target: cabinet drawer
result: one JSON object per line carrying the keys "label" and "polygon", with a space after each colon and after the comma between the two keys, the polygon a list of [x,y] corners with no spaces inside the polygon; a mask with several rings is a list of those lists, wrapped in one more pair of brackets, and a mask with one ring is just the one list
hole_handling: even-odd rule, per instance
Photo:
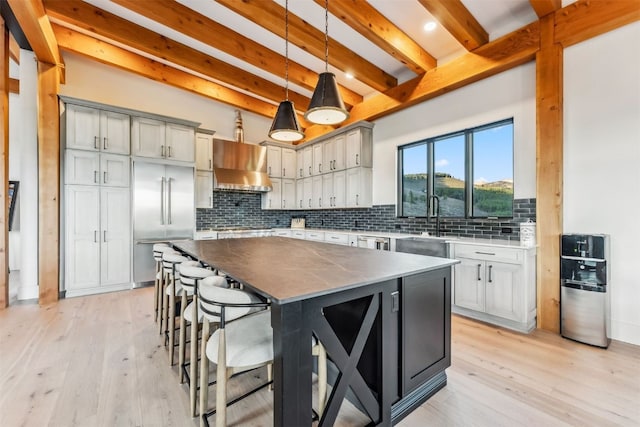
{"label": "cabinet drawer", "polygon": [[319,232],[307,231],[305,234],[305,238],[306,240],[319,241],[324,241],[325,239],[325,233],[323,232]]}
{"label": "cabinet drawer", "polygon": [[292,230],[286,229],[282,230],[274,230],[273,233],[274,236],[285,237],[292,237]]}
{"label": "cabinet drawer", "polygon": [[327,243],[331,243],[343,245],[349,245],[349,238],[348,234],[338,233],[325,233],[325,239],[324,239]]}
{"label": "cabinet drawer", "polygon": [[291,233],[291,237],[299,239],[305,239],[305,231],[301,230],[292,230]]}
{"label": "cabinet drawer", "polygon": [[480,260],[497,261],[512,263],[523,263],[523,253],[521,249],[515,248],[508,248],[485,245],[477,245],[455,244],[453,245],[454,251],[453,256],[456,258],[461,257]]}

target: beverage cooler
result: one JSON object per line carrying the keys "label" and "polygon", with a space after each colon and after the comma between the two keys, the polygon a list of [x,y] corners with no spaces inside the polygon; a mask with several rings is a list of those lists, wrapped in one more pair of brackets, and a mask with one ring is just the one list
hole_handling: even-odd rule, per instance
{"label": "beverage cooler", "polygon": [[597,234],[590,235],[582,234],[564,234],[561,239],[560,327],[562,336],[573,340],[600,347],[607,348],[610,342],[610,288],[608,263],[609,259],[609,239],[607,235]]}

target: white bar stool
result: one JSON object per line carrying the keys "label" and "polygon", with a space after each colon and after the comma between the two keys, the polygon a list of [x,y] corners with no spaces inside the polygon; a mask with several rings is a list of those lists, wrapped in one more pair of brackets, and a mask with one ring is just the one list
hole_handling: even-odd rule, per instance
{"label": "white bar stool", "polygon": [[161,304],[161,289],[163,289],[162,258],[163,252],[168,251],[173,251],[173,248],[164,243],[158,243],[153,245],[153,256],[156,263],[155,268],[154,293],[154,321],[158,321],[159,308]]}

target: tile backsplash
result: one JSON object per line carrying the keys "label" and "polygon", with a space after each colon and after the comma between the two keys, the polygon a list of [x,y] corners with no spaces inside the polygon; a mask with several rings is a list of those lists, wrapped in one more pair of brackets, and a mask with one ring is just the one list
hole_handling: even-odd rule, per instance
{"label": "tile backsplash", "polygon": [[[424,218],[397,218],[395,205],[377,205],[370,208],[356,209],[312,210],[261,210],[261,195],[257,193],[222,191],[213,191],[213,209],[197,209],[196,216],[197,230],[243,227],[270,228],[289,227],[293,217],[305,217],[306,228],[321,228],[360,231],[376,231],[410,233],[420,233],[424,231],[435,233],[435,221]],[[441,235],[512,240],[519,240],[519,224],[530,219],[535,222],[536,198],[530,199],[514,199],[513,218],[505,219],[449,218],[440,218]]]}

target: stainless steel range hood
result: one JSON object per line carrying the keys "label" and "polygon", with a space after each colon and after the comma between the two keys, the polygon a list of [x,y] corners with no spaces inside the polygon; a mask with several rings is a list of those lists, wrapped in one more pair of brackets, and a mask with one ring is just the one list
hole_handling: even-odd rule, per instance
{"label": "stainless steel range hood", "polygon": [[272,190],[272,185],[267,173],[267,151],[266,147],[250,144],[214,139],[213,144],[214,189],[264,192]]}

